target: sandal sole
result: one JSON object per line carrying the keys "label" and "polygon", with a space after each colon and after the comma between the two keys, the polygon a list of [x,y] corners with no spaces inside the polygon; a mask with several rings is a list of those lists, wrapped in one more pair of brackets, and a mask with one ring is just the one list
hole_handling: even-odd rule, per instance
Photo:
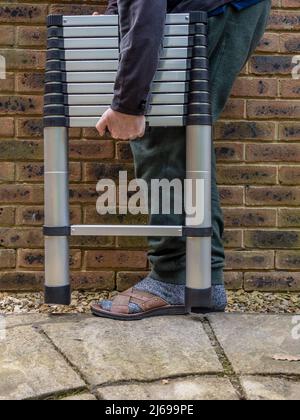
{"label": "sandal sole", "polygon": [[123,315],[125,314],[116,314],[103,310],[97,305],[92,305],[91,308],[92,314],[98,317],[106,318],[115,320],[126,321],[135,321],[157,316],[187,315],[187,312],[184,306],[167,306],[169,307],[155,309],[148,311],[135,314]]}

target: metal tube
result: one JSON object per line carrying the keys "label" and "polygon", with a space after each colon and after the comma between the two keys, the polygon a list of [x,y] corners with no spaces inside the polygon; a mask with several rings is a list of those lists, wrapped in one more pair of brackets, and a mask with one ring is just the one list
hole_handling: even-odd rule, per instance
{"label": "metal tube", "polygon": [[[209,308],[211,305],[211,237],[205,237],[201,238],[187,238],[186,261],[186,307],[189,312],[197,311],[197,308]],[[211,151],[212,131],[210,126],[192,125],[187,127],[187,137],[186,141],[187,147],[187,179],[200,180],[204,180],[204,191],[202,195],[204,202],[204,216],[200,223],[195,227],[207,228],[211,228]],[[187,225],[191,219],[187,217]],[[196,192],[200,195],[200,190]]]}
{"label": "metal tube", "polygon": [[[64,227],[70,225],[69,218],[68,170],[68,141],[67,128],[63,127],[46,127],[44,131],[45,176],[45,226],[50,227]],[[68,238],[61,236],[57,237],[51,236],[52,237],[45,236],[45,303],[50,304],[60,304],[69,305],[71,299],[69,275],[69,249]]]}

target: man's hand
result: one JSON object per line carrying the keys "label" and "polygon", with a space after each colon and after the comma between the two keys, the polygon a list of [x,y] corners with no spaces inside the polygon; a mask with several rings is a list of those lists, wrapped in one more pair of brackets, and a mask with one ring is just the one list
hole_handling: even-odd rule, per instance
{"label": "man's hand", "polygon": [[107,129],[114,139],[127,140],[132,140],[143,137],[145,133],[146,123],[145,116],[141,116],[129,115],[118,112],[113,110],[110,107],[103,115],[99,121],[96,127],[101,137],[105,135]]}

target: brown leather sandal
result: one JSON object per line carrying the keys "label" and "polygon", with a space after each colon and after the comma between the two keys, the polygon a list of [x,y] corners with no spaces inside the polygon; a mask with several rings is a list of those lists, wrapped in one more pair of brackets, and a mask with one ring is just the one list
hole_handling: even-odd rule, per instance
{"label": "brown leather sandal", "polygon": [[[91,307],[92,312],[95,316],[109,318],[111,319],[127,321],[132,320],[140,320],[148,317],[168,315],[182,315],[187,313],[184,305],[171,305],[159,297],[147,292],[136,290],[131,288],[121,293],[112,299],[112,306],[110,311],[107,311],[101,308],[100,304],[93,304]],[[137,304],[141,308],[141,312],[129,314],[129,304],[131,303]]]}

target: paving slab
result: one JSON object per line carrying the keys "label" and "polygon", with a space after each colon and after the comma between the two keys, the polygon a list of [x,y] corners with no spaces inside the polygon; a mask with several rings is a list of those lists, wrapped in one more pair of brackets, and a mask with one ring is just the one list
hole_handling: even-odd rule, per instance
{"label": "paving slab", "polygon": [[18,400],[37,397],[58,392],[70,391],[84,386],[84,383],[63,358],[42,335],[31,327],[17,327],[6,331],[6,337],[0,340],[0,400]]}
{"label": "paving slab", "polygon": [[240,374],[296,374],[300,375],[300,362],[294,361],[274,360],[278,355],[281,358],[300,358],[300,341],[293,339],[292,332],[294,326],[292,322],[294,317],[288,315],[222,314],[213,314],[208,316],[211,325],[220,343],[231,363],[235,371]]}
{"label": "paving slab", "polygon": [[126,385],[105,387],[98,389],[97,394],[100,399],[107,400],[157,400],[237,400],[240,398],[228,379],[217,377],[196,377],[191,378],[185,378],[170,380],[168,382],[162,381],[154,383],[145,383]]}
{"label": "paving slab", "polygon": [[192,317],[171,317],[149,318],[138,322],[118,322],[108,319],[96,318],[86,319],[76,323],[45,324],[41,327],[60,350],[84,376],[91,385],[99,385],[121,381],[128,381],[132,380],[147,381],[173,376],[212,373],[222,372],[222,367],[199,320]]}
{"label": "paving slab", "polygon": [[45,322],[49,322],[51,321],[51,317],[47,314],[40,314],[36,313],[38,314],[25,314],[15,315],[13,314],[9,315],[5,315],[4,318],[6,325],[7,328],[9,328],[26,325],[31,325],[36,323]]}
{"label": "paving slab", "polygon": [[241,382],[242,386],[246,395],[248,400],[269,400],[273,401],[275,400],[300,401],[300,382],[296,382],[292,380],[284,378],[260,377],[242,377]]}
{"label": "paving slab", "polygon": [[91,317],[90,315],[82,314],[65,314],[61,313],[53,314],[42,314],[36,313],[34,314],[20,314],[16,315],[14,314],[4,315],[4,318],[7,328],[10,328],[18,326],[39,324],[44,323],[61,322],[74,321],[72,322],[81,320],[86,317]]}
{"label": "paving slab", "polygon": [[68,397],[61,399],[64,401],[96,401],[96,397],[94,395],[87,393],[83,394],[80,394]]}

